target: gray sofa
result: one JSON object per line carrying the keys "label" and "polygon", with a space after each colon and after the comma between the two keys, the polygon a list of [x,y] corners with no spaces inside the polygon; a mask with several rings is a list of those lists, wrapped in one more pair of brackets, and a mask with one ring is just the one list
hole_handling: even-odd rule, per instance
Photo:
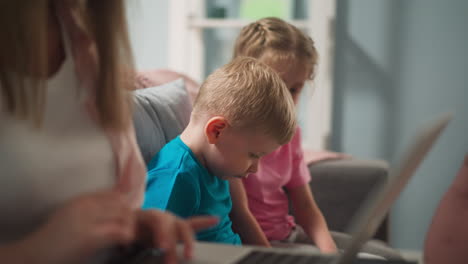
{"label": "gray sofa", "polygon": [[[312,176],[311,186],[315,199],[325,218],[331,230],[343,232],[349,232],[351,221],[371,192],[375,190],[387,181],[388,173],[388,165],[385,161],[373,160],[345,159],[347,160],[324,161],[308,166]],[[388,241],[388,222],[386,218],[374,236],[374,238],[384,241]]]}
{"label": "gray sofa", "polygon": [[[339,248],[346,248],[350,241],[350,237],[349,233],[352,233],[353,223],[360,217],[356,217],[371,194],[383,186],[388,181],[388,165],[385,161],[372,160],[346,159],[348,160],[323,161],[309,166],[312,177],[310,184],[314,197],[326,220],[333,237]],[[378,229],[372,240],[365,244],[362,251],[381,256],[388,259],[402,259],[402,255],[399,251],[392,248],[387,244],[388,240],[388,216],[381,224]]]}
{"label": "gray sofa", "polygon": [[[325,216],[331,230],[346,232],[351,218],[373,188],[387,179],[387,166],[385,162],[377,161],[365,161],[350,159],[351,160],[331,161],[321,162],[310,167],[312,178],[311,184],[313,192],[318,204]],[[181,133],[184,128],[188,123],[191,109],[190,100],[182,79],[162,85],[134,91],[135,108],[134,121],[137,141],[146,163],[169,141]],[[381,249],[375,254],[390,258],[398,258],[399,253],[381,243]],[[386,228],[385,223],[381,228],[382,234],[378,238],[386,240]]]}

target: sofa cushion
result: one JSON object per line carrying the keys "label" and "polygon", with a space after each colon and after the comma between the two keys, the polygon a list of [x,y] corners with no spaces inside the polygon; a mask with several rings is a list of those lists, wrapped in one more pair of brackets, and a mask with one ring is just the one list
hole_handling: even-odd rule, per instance
{"label": "sofa cushion", "polygon": [[[361,160],[352,158],[343,160],[325,161],[308,166],[312,177],[310,184],[316,203],[322,212],[330,229],[335,231],[346,232],[350,232],[352,227],[351,220],[356,219],[355,216],[358,211],[366,207],[362,207],[373,192],[383,186],[388,180],[388,163],[381,160]],[[384,220],[374,237],[387,241],[387,222]]]}
{"label": "sofa cushion", "polygon": [[146,164],[148,164],[152,157],[168,142],[180,134],[187,125],[189,121],[192,107],[183,79],[178,80],[158,86],[133,91],[135,104],[133,118],[136,134],[136,139]]}

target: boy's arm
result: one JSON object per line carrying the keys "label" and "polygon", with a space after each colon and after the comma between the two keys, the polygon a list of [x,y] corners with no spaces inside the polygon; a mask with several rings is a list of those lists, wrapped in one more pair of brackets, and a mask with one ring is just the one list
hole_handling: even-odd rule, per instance
{"label": "boy's arm", "polygon": [[337,252],[336,246],[332,238],[325,220],[313,197],[312,193],[308,184],[304,184],[287,190],[289,193],[295,213],[296,220],[300,226],[304,229],[307,235],[312,239],[322,252],[327,253]]}
{"label": "boy's arm", "polygon": [[242,181],[239,179],[233,179],[229,181],[230,185],[230,189],[232,202],[232,209],[230,215],[232,222],[232,226],[234,231],[239,234],[243,243],[248,244],[265,246],[270,248],[270,244],[255,218],[248,208],[248,204],[247,197]]}
{"label": "boy's arm", "polygon": [[152,170],[148,172],[148,178],[143,208],[146,209],[155,208],[171,212],[182,218],[187,218],[195,215],[199,206],[200,198],[200,193],[198,184],[192,175],[175,170],[169,169],[171,170],[160,170],[156,171]]}
{"label": "boy's arm", "polygon": [[167,205],[166,210],[171,212],[182,218],[188,218],[196,215],[200,205],[200,189],[199,184],[194,177],[195,176],[185,172],[183,173],[178,173],[178,174]]}
{"label": "boy's arm", "polygon": [[177,173],[173,170],[164,170],[150,169],[147,174],[146,187],[144,196],[143,209],[155,209],[166,210],[167,204],[169,200],[173,187],[175,179],[174,174]]}

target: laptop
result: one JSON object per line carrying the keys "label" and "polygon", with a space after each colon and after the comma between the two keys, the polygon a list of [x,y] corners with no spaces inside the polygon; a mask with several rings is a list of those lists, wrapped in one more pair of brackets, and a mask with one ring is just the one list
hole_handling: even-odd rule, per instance
{"label": "laptop", "polygon": [[[376,264],[380,263],[395,264],[402,264],[417,263],[400,260],[388,260],[367,256],[359,251],[362,247],[374,234],[385,216],[434,143],[452,118],[452,114],[445,114],[436,118],[418,130],[413,140],[404,153],[398,164],[391,169],[388,183],[369,196],[366,203],[354,219],[355,229],[348,247],[338,254],[321,254],[318,250],[314,252],[297,250],[293,248],[266,248],[251,246],[237,246],[200,242],[195,243],[193,260],[181,262],[188,264],[255,264],[269,263],[294,264],[298,263],[311,264]],[[159,252],[153,250],[155,260]],[[158,262],[140,262],[144,263],[160,263]],[[151,251],[146,253],[151,256]]]}

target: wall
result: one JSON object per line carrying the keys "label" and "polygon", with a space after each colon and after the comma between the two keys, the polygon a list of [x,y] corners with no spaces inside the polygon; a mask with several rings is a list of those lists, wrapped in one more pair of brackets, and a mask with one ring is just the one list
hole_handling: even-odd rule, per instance
{"label": "wall", "polygon": [[[461,163],[464,154],[468,152],[468,47],[468,34],[466,30],[468,23],[468,1],[460,0],[338,0],[337,20],[333,128],[332,144],[335,150],[341,150],[362,158],[382,158],[394,163],[404,143],[409,141],[418,124],[441,112],[450,111],[455,112],[455,118],[439,140],[394,207],[391,216],[391,243],[398,248],[420,249],[431,218],[441,196],[452,180]],[[168,0],[135,0],[127,2],[130,33],[137,69],[167,67]]]}
{"label": "wall", "polygon": [[433,213],[442,195],[453,179],[461,164],[464,155],[468,153],[468,34],[466,28],[468,24],[468,0],[362,0],[344,1],[338,0],[337,14],[334,103],[332,147],[336,150],[344,151],[361,158],[380,158],[395,163],[405,144],[409,142],[418,125],[443,112],[453,112],[455,117],[420,167],[393,208],[391,214],[391,244],[397,248],[421,249]]}
{"label": "wall", "polygon": [[160,68],[167,68],[168,62],[168,40],[168,0],[133,0],[131,1],[126,1],[128,25],[129,23],[130,38],[135,60],[135,65],[138,70]]}

